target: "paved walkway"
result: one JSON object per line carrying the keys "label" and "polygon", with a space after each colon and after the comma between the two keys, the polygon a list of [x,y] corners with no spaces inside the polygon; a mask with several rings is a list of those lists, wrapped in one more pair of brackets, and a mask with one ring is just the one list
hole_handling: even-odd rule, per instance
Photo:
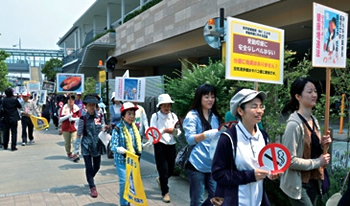
{"label": "paved walkway", "polygon": [[[78,163],[73,162],[67,158],[65,153],[63,136],[59,135],[52,125],[48,131],[34,131],[36,143],[32,145],[21,146],[20,130],[21,128],[19,123],[18,146],[18,151],[12,152],[10,149],[6,150],[0,149],[0,166],[1,170],[0,181],[0,205],[30,206],[53,205],[53,206],[66,205],[72,206],[73,205],[119,205],[119,184],[113,159],[108,159],[105,154],[102,158],[101,168],[95,179],[96,186],[99,194],[98,198],[91,198],[89,194],[90,191],[85,178],[85,170],[83,160]],[[155,179],[158,176],[154,162],[153,154],[153,148],[149,147],[143,154],[141,160],[141,173],[145,191],[148,201],[148,205],[153,206],[170,205],[189,205],[189,189],[187,180],[179,176],[171,177],[169,181],[171,203],[163,203],[161,193],[157,186]]]}
{"label": "paved walkway", "polygon": [[[82,160],[78,163],[73,162],[67,158],[64,149],[64,141],[52,125],[48,131],[35,131],[34,134],[36,142],[34,145],[21,146],[20,129],[22,129],[19,124],[18,145],[18,151],[13,152],[9,150],[0,149],[0,206],[21,206],[51,206],[67,205],[71,206],[78,205],[94,205],[98,206],[111,205],[115,206],[119,204],[119,192],[118,179],[114,165],[114,161],[108,158],[104,155],[102,159],[101,168],[95,179],[99,196],[96,198],[91,198],[89,194],[89,189],[86,183],[84,170],[84,164]],[[171,203],[163,203],[160,191],[155,180],[157,176],[153,155],[153,147],[145,149],[141,159],[141,173],[145,191],[148,201],[148,205],[153,206],[189,205],[189,188],[187,180],[179,176],[171,177],[169,181],[171,201]],[[346,152],[347,144],[346,140],[347,138],[346,131],[340,135],[336,129],[333,134],[334,140],[339,140],[334,142],[332,155],[339,161]]]}

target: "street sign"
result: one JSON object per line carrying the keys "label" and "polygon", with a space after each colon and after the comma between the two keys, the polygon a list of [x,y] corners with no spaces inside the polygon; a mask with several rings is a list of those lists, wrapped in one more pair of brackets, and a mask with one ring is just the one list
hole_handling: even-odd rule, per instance
{"label": "street sign", "polygon": [[276,143],[272,143],[267,145],[260,151],[258,158],[259,166],[261,167],[268,168],[271,173],[272,174],[281,173],[287,170],[291,162],[291,156],[289,151],[284,145]]}

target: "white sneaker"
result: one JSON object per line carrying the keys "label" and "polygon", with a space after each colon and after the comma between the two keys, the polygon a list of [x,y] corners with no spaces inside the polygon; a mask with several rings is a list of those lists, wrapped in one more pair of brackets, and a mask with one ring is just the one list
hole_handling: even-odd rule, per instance
{"label": "white sneaker", "polygon": [[29,143],[31,144],[35,144],[35,141],[34,140],[30,140]]}
{"label": "white sneaker", "polygon": [[27,144],[24,142],[23,141],[22,146],[25,146]]}

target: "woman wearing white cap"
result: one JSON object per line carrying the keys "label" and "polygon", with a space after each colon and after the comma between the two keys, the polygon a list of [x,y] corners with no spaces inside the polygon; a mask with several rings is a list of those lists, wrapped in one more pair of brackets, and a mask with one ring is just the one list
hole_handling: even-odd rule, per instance
{"label": "woman wearing white cap", "polygon": [[[176,143],[175,137],[179,135],[182,132],[178,129],[174,128],[174,126],[178,120],[178,116],[171,111],[171,104],[174,102],[168,94],[162,94],[158,96],[158,102],[157,107],[159,111],[153,114],[151,118],[151,127],[156,127],[160,131],[161,135],[160,141],[156,144],[154,144],[154,151],[157,169],[158,171],[159,177],[156,179],[160,188],[163,197],[163,201],[167,203],[170,202],[168,179],[172,176],[174,168],[175,161],[176,155],[176,149],[175,145]],[[149,139],[152,140],[152,138]]]}
{"label": "woman wearing white cap", "polygon": [[[258,156],[261,149],[269,142],[269,138],[266,132],[260,129],[257,125],[261,120],[264,113],[265,106],[263,103],[266,97],[265,93],[243,88],[234,95],[230,102],[230,112],[238,119],[238,123],[230,128],[224,133],[220,135],[216,150],[214,155],[212,167],[212,175],[217,184],[215,196],[223,198],[222,206],[247,206],[258,205],[263,206],[270,205],[268,198],[263,187],[263,181],[270,172],[259,167],[258,160]],[[280,174],[270,176],[271,180],[277,178]]]}

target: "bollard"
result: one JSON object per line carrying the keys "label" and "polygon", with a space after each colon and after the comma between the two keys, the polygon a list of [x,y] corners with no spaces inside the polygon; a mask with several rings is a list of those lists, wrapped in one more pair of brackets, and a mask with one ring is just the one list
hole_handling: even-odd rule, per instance
{"label": "bollard", "polygon": [[345,94],[342,94],[341,105],[340,119],[339,128],[339,132],[337,133],[342,134],[343,132],[342,133],[343,127],[343,122],[344,106]]}

